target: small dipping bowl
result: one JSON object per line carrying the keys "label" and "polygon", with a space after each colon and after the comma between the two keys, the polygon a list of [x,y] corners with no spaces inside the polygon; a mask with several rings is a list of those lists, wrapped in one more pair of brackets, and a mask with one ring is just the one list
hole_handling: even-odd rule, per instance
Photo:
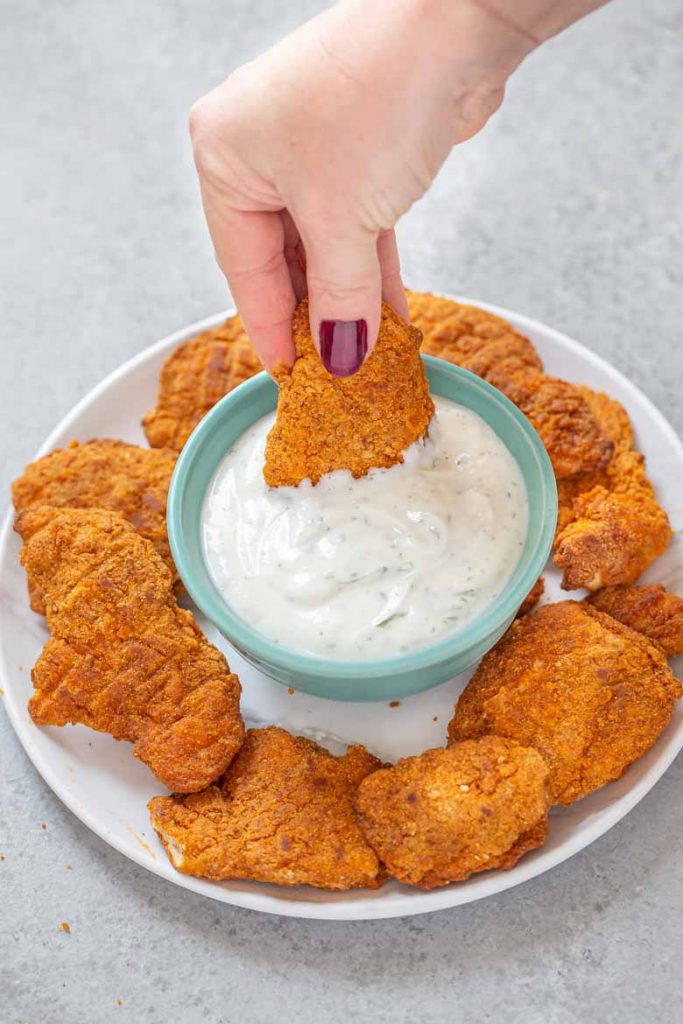
{"label": "small dipping bowl", "polygon": [[470,372],[440,359],[423,356],[431,392],[473,410],[492,428],[516,460],[524,478],[528,499],[528,530],[522,554],[503,591],[491,605],[455,634],[409,653],[376,660],[353,662],[320,658],[273,643],[233,611],[214,584],[203,552],[201,519],[204,500],[215,471],[230,447],[258,420],[276,408],[278,388],[265,372],[253,377],[225,396],[198,424],[179,456],[169,490],[167,517],[171,551],[180,576],[192,600],[248,662],[280,683],[321,697],[347,701],[387,701],[425,690],[461,673],[482,657],[498,640],[511,623],[519,607],[541,573],[550,553],[557,520],[557,492],[552,466],[540,438],[523,414],[501,392]]}

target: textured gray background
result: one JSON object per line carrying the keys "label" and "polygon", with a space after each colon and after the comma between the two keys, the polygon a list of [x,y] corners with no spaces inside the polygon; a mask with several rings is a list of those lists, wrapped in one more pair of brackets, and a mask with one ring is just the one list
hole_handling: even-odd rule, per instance
{"label": "textured gray background", "polygon": [[[311,1022],[495,1021],[553,1024],[587,1021],[654,1024],[682,1019],[680,954],[683,935],[683,763],[680,759],[646,799],[601,841],[544,877],[483,903],[420,918],[377,923],[316,923],[267,917],[211,903],[161,881],[110,850],[61,806],[37,775],[0,714],[0,1019],[15,1024],[97,1024],[110,1021]],[[186,137],[186,112],[194,97],[320,7],[314,0],[66,0],[58,5],[25,0],[0,0],[0,59],[3,155],[0,165],[2,395],[0,421],[2,493],[61,415],[108,371],[160,336],[227,304],[203,227]],[[532,57],[516,76],[503,109],[483,135],[454,154],[429,195],[407,216],[400,231],[406,279],[415,285],[460,291],[538,316],[590,345],[631,377],[682,428],[683,347],[681,343],[683,15],[677,0],[618,0]],[[58,932],[62,919],[71,923],[71,935]]]}

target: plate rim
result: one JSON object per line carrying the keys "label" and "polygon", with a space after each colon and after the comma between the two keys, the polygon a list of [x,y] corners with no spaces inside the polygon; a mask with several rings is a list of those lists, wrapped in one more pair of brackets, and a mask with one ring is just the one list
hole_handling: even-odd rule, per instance
{"label": "plate rim", "polygon": [[[86,808],[81,806],[52,770],[47,759],[31,743],[30,736],[19,716],[10,684],[11,672],[6,662],[4,646],[0,644],[0,683],[5,689],[3,704],[10,723],[25,753],[43,780],[62,803],[87,827],[117,852],[165,881],[219,902],[255,911],[294,918],[343,921],[354,920],[383,920],[445,910],[487,898],[536,878],[574,856],[600,838],[630,812],[659,781],[683,747],[683,723],[678,744],[673,743],[656,764],[620,798],[602,812],[581,836],[571,837],[555,850],[540,858],[521,860],[512,872],[485,873],[479,876],[486,891],[454,885],[418,894],[406,887],[388,902],[382,903],[380,888],[369,906],[360,909],[356,901],[332,902],[287,899],[282,888],[283,897],[271,896],[268,884],[262,883],[259,892],[233,890],[217,886],[207,892],[207,881],[178,873],[168,874],[166,862],[152,861],[134,847],[128,848]],[[580,354],[582,359],[617,378],[626,393],[643,406],[676,449],[683,463],[683,442],[664,415],[647,395],[607,360],[571,337],[537,319],[492,303],[441,292],[432,292],[485,310],[519,325],[519,330],[544,333],[560,347]],[[156,355],[216,326],[236,311],[233,306],[194,322],[156,341],[113,369],[72,406],[50,432],[31,460],[39,458],[55,447],[58,438],[93,400],[119,380]],[[10,502],[0,527],[0,566],[9,556],[9,544],[13,531],[13,510]]]}

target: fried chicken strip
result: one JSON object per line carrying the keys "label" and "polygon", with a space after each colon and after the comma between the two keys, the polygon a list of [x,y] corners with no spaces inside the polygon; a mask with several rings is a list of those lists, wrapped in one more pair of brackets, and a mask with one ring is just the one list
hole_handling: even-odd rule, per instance
{"label": "fried chicken strip", "polygon": [[180,345],[166,360],[161,371],[159,392],[156,407],[148,412],[143,420],[143,427],[150,445],[155,448],[169,448],[179,453],[197,424],[216,403],[230,391],[263,368],[250,343],[240,317],[232,316],[217,328],[203,333]]}
{"label": "fried chicken strip", "polygon": [[309,329],[308,304],[305,299],[296,309],[293,324],[296,360],[291,370],[283,370],[279,377],[280,390],[276,422],[267,438],[264,476],[269,486],[295,486],[308,477],[315,483],[326,473],[339,469],[349,469],[355,477],[364,476],[372,467],[388,467],[403,461],[403,450],[426,435],[434,409],[419,351],[420,336],[418,331],[405,325],[387,304],[383,303],[379,336],[376,347],[356,374],[346,378],[335,377],[325,369],[315,348]]}
{"label": "fried chicken strip", "polygon": [[449,741],[455,743],[491,734],[507,737],[537,750],[549,766],[549,792],[553,803],[568,804],[615,780],[652,746],[670,719],[676,699],[682,695],[681,685],[671,672],[661,647],[589,604],[567,601],[544,606],[513,624],[500,642],[486,655],[460,697],[449,727]]}
{"label": "fried chicken strip", "polygon": [[605,587],[586,599],[589,604],[634,630],[642,634],[662,648],[668,659],[683,653],[683,598],[666,590],[663,585],[641,585]]}
{"label": "fried chicken strip", "polygon": [[411,321],[423,334],[422,351],[464,367],[484,378],[496,370],[510,378],[522,372],[542,372],[543,364],[530,340],[518,332],[505,320],[477,307],[465,305],[441,296],[406,290]]}
{"label": "fried chicken strip", "polygon": [[[173,574],[175,585],[179,582],[169,547],[165,518],[168,487],[176,459],[176,453],[164,449],[152,450],[115,440],[100,439],[81,444],[74,441],[66,449],[57,449],[27,466],[22,475],[12,484],[12,500],[17,514],[29,508],[44,506],[80,508],[98,508],[115,512],[124,517],[143,537],[150,540]],[[29,592],[32,610],[44,614],[44,597],[35,585]]]}
{"label": "fried chicken strip", "polygon": [[357,804],[363,832],[391,874],[404,883],[427,889],[466,879],[473,873],[494,868],[510,869],[525,852],[544,843],[547,833],[548,796],[546,790],[547,768],[538,752],[497,736],[487,736],[479,740],[456,744],[446,749],[433,749],[368,775],[358,787]]}
{"label": "fried chicken strip", "polygon": [[582,394],[614,442],[614,452],[607,466],[600,473],[583,473],[558,485],[560,513],[553,560],[563,571],[563,589],[585,588],[594,591],[603,586],[634,583],[654,559],[665,551],[671,538],[671,530],[667,514],[658,503],[654,490],[646,475],[644,455],[634,450],[633,434],[628,414],[621,404],[603,394],[582,387]]}
{"label": "fried chicken strip", "polygon": [[134,752],[166,786],[183,793],[202,789],[223,773],[242,743],[243,726],[239,710],[240,685],[220,652],[207,642],[188,611],[179,608],[173,596],[171,573],[150,542],[141,537],[130,524],[114,513],[97,510],[39,508],[26,510],[17,517],[16,527],[24,542],[20,559],[33,585],[44,594],[47,620],[52,634],[31,673],[35,691],[28,704],[35,724],[60,726],[76,722],[134,743]]}
{"label": "fried chicken strip", "polygon": [[531,342],[504,320],[486,311],[445,298],[424,293],[407,292],[411,320],[423,333],[422,351],[455,363],[483,377],[509,397],[529,419],[539,434],[549,454],[557,479],[561,480],[580,472],[597,471],[607,465],[613,449],[613,442],[593,413],[578,387],[543,373],[543,365]]}
{"label": "fried chicken strip", "polygon": [[214,879],[248,879],[290,886],[303,884],[334,890],[379,886],[385,878],[377,857],[361,833],[352,802],[359,781],[382,764],[361,746],[350,747],[343,757],[335,757],[311,740],[291,735],[279,727],[249,730],[242,748],[220,783],[192,796],[155,797],[148,805],[152,822],[173,865],[182,873]]}

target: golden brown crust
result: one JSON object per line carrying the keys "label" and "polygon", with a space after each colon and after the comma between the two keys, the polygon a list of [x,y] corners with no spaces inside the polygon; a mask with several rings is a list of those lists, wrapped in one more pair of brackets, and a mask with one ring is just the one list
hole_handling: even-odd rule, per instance
{"label": "golden brown crust", "polygon": [[562,588],[566,590],[584,588],[593,591],[608,585],[631,583],[638,579],[649,565],[667,549],[671,536],[671,530],[667,515],[655,498],[653,490],[644,479],[642,485],[627,495],[597,487],[574,501],[574,518],[555,539],[554,562],[563,572]]}
{"label": "golden brown crust", "polygon": [[323,367],[314,345],[309,328],[308,303],[304,300],[297,308],[293,323],[296,360],[292,369],[279,375],[280,391],[276,422],[267,439],[264,475],[269,486],[295,486],[308,477],[315,483],[326,473],[339,469],[349,469],[355,477],[364,476],[372,467],[388,467],[403,461],[404,450],[426,435],[434,409],[419,352],[420,332],[406,326],[387,304],[383,303],[379,337],[376,347],[355,375],[345,378],[334,377]]}
{"label": "golden brown crust", "polygon": [[550,768],[549,787],[552,803],[570,803],[620,777],[629,765],[650,748],[667,724],[682,687],[672,674],[661,649],[649,640],[596,609],[582,603],[567,601],[545,606],[514,623],[496,647],[486,655],[461,696],[449,726],[449,741],[456,742],[492,733],[509,737],[538,750]]}
{"label": "golden brown crust", "polygon": [[558,485],[560,511],[553,558],[563,572],[562,588],[597,590],[603,586],[634,583],[654,559],[665,551],[672,536],[668,516],[659,504],[646,474],[644,456],[633,449],[634,439],[628,414],[620,403],[601,393],[582,388],[582,393],[614,443],[614,452],[607,466],[600,473],[582,473]]}
{"label": "golden brown crust", "polygon": [[310,740],[292,735],[277,727],[268,728],[248,731],[243,747],[220,784],[190,797],[155,797],[149,804],[151,820],[174,866],[183,873],[214,879],[248,879],[288,886],[305,884],[335,891],[367,886],[375,889],[385,878],[377,857],[361,833],[352,803],[353,795],[362,778],[382,764],[361,746],[352,747],[339,759]]}
{"label": "golden brown crust", "polygon": [[[556,543],[561,567],[565,569],[565,590],[575,586],[598,586],[633,582],[654,558],[665,549],[670,538],[668,518],[657,502],[645,472],[645,459],[634,447],[634,435],[628,414],[619,401],[586,387],[580,387],[581,392],[615,445],[613,456],[603,471],[596,473],[582,473],[559,483],[559,515]],[[565,535],[565,528],[574,524],[574,528]]]}
{"label": "golden brown crust", "polygon": [[545,841],[548,800],[546,789],[547,768],[538,752],[494,735],[476,741],[461,743],[445,749],[432,749],[369,775],[361,782],[356,799],[362,830],[390,873],[402,882],[427,889],[466,879],[473,873],[496,868],[511,868],[523,853]]}
{"label": "golden brown crust", "polygon": [[150,445],[155,448],[165,447],[180,452],[195,426],[222,397],[263,368],[250,343],[240,317],[232,316],[217,328],[203,333],[180,345],[166,360],[161,371],[159,392],[156,407],[148,412],[143,419],[143,427]]}
{"label": "golden brown crust", "polygon": [[647,637],[661,647],[667,657],[671,658],[683,653],[683,597],[669,592],[663,585],[641,585],[605,587],[586,599],[590,605],[608,614],[613,618]]}
{"label": "golden brown crust", "polygon": [[506,379],[499,373],[492,373],[487,379],[507,395],[529,419],[546,447],[557,479],[562,480],[579,472],[598,471],[605,467],[612,455],[613,443],[596,419],[578,388],[573,384],[545,374],[526,374]]}
{"label": "golden brown crust", "polygon": [[[166,505],[168,489],[176,458],[176,453],[165,449],[151,450],[111,439],[100,439],[81,444],[74,441],[66,449],[57,449],[27,466],[22,475],[12,484],[12,500],[17,513],[39,506],[82,508],[100,508],[122,515],[142,536],[151,541],[158,553],[171,570],[176,584],[178,579],[170,551],[166,528]],[[32,610],[44,614],[44,600],[39,588],[32,584],[29,592]]]}
{"label": "golden brown crust", "polygon": [[543,365],[532,343],[503,319],[476,307],[468,306],[440,296],[407,290],[407,296],[411,322],[421,330],[423,336],[422,351],[454,363],[486,378],[488,373],[498,369],[509,377],[523,370],[542,371]]}
{"label": "golden brown crust", "polygon": [[599,470],[607,464],[614,445],[593,414],[579,388],[572,384],[544,374],[542,363],[531,342],[504,320],[486,311],[462,304],[450,299],[423,293],[407,292],[411,319],[424,333],[422,351],[455,363],[481,376],[504,393],[523,411],[538,432],[549,453],[558,481],[579,472]]}
{"label": "golden brown crust", "polygon": [[48,624],[52,634],[32,672],[35,691],[28,705],[32,718],[39,725],[78,723],[135,743],[134,752],[168,787],[188,793],[205,787],[224,771],[241,744],[244,732],[239,709],[240,685],[220,652],[207,642],[189,612],[178,607],[172,593],[172,574],[151,545],[117,514],[96,510],[42,508],[26,510],[17,517],[17,528],[24,542],[20,559],[30,579],[44,594]]}
{"label": "golden brown crust", "polygon": [[543,576],[539,578],[527,595],[518,610],[516,617],[520,618],[530,613],[534,608],[542,596],[545,590],[545,584]]}

